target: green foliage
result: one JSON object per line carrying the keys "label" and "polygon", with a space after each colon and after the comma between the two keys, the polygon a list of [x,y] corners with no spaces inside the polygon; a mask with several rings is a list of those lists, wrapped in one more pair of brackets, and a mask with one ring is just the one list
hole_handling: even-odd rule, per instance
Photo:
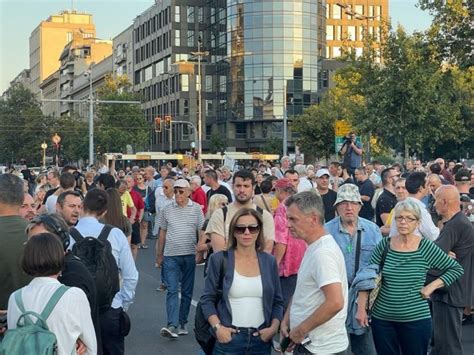
{"label": "green foliage", "polygon": [[66,116],[51,119],[52,132],[57,132],[61,137],[61,157],[63,162],[75,162],[88,157],[88,138],[89,134],[88,127],[88,123],[87,119],[74,116],[70,117]]}
{"label": "green foliage", "polygon": [[209,142],[209,148],[212,154],[220,153],[225,151],[226,147],[226,143],[225,142],[218,133],[214,132],[211,135]]}
{"label": "green foliage", "polygon": [[350,96],[363,98],[358,107],[348,109],[350,112],[346,117],[359,132],[371,132],[381,144],[399,151],[409,148],[418,156],[425,151],[429,156],[444,142],[460,143],[466,136],[458,134],[465,129],[467,123],[472,117],[463,117],[463,108],[466,104],[467,95],[460,91],[460,76],[448,67],[442,65],[437,57],[437,53],[425,34],[417,33],[409,36],[402,28],[389,32],[381,49],[383,65],[375,65],[376,58],[373,53],[348,63],[348,67],[338,72],[341,78],[335,87]]}
{"label": "green foliage", "polygon": [[4,101],[0,101],[0,162],[4,163],[15,162],[19,162],[21,158],[26,160],[28,165],[38,165],[42,158],[41,142],[45,141],[51,146],[50,138],[51,132],[48,119],[42,115],[39,102],[36,99],[33,93],[22,85],[17,85],[11,88],[10,97]]}
{"label": "green foliage", "polygon": [[283,140],[276,137],[271,137],[267,139],[266,138],[266,142],[264,146],[263,145],[262,153],[273,154],[277,154],[281,155],[283,151]]}
{"label": "green foliage", "polygon": [[303,113],[295,118],[292,123],[292,130],[300,136],[297,140],[297,144],[304,153],[311,156],[329,158],[334,152],[334,130],[337,113],[331,109],[331,96],[325,96],[320,105],[314,105],[305,109]]}
{"label": "green foliage", "polygon": [[472,18],[474,11],[474,1],[456,0],[443,1],[439,0],[419,0],[419,5],[423,10],[427,10],[433,17],[433,23],[428,33],[430,37],[430,41],[437,49],[441,60],[446,60],[463,68],[467,68],[474,65],[474,47],[472,39],[474,38],[474,26]]}
{"label": "green foliage", "polygon": [[[107,104],[101,103],[97,106],[96,133],[96,147],[100,147],[100,152],[125,152],[127,143],[132,145],[136,151],[143,150],[148,143],[151,125],[144,117],[143,113],[138,104]],[[98,96],[100,100],[128,101],[137,100],[135,95],[127,91],[130,82],[119,79],[115,80],[109,77],[106,81],[105,85],[98,90]]]}

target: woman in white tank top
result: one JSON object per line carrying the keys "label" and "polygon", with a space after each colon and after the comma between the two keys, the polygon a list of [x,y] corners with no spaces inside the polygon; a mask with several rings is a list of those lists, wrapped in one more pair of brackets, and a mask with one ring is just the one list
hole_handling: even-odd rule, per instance
{"label": "woman in white tank top", "polygon": [[[263,224],[261,216],[255,209],[245,208],[239,210],[230,222],[229,235],[225,278],[223,282],[221,299],[216,300],[212,290],[216,290],[219,277],[214,276],[221,270],[222,252],[218,252],[211,257],[208,276],[203,297],[201,301],[204,313],[216,334],[217,341],[214,350],[214,354],[271,354],[271,340],[278,330],[283,310],[281,291],[278,281],[278,273],[274,257],[262,251],[264,246],[263,231]],[[208,298],[217,301],[217,305],[208,311],[206,302]]]}

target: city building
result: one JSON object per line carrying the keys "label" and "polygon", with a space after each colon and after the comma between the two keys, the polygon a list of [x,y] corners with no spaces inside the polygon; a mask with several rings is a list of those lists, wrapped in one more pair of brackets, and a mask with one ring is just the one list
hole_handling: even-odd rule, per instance
{"label": "city building", "polygon": [[[82,31],[75,31],[71,40],[64,48],[59,58],[60,62],[59,75],[60,87],[59,98],[64,100],[73,99],[75,90],[75,82],[76,78],[80,78],[87,69],[92,68],[94,71],[94,64],[102,61],[106,58],[112,55],[112,41],[102,40],[85,36]],[[74,104],[69,102],[61,102],[60,107],[60,115],[66,115],[70,116],[73,110]],[[110,58],[110,65],[109,72],[112,72],[112,58]]]}
{"label": "city building", "polygon": [[[41,98],[51,100],[58,100],[60,92],[60,73],[59,68],[40,83],[39,88],[41,91]],[[41,108],[42,112],[45,116],[56,117],[60,116],[61,105],[59,101],[41,101]]]}
{"label": "city building", "polygon": [[8,99],[10,96],[11,90],[16,86],[21,85],[27,89],[31,89],[30,78],[30,70],[28,69],[23,69],[11,82],[10,80],[10,85],[8,89],[4,91],[2,95],[2,99]]}
{"label": "city building", "polygon": [[133,69],[133,25],[129,26],[129,27],[113,38],[113,72],[114,76],[118,77],[126,75],[128,79],[132,83],[134,70]]}
{"label": "city building", "polygon": [[93,22],[92,15],[71,10],[67,10],[58,14],[50,16],[47,20],[43,21],[32,31],[29,41],[29,50],[30,64],[31,88],[34,93],[39,93],[39,86],[42,81],[59,69],[60,63],[59,59],[65,45],[71,41],[75,31],[81,31],[85,38],[96,38],[96,30]]}
{"label": "city building", "polygon": [[371,36],[375,42],[375,47],[378,47],[378,43],[381,39],[383,31],[383,25],[388,23],[389,17],[388,13],[389,9],[388,4],[388,0],[327,0],[326,13],[326,57],[330,59],[340,57],[345,49],[354,51],[356,56],[361,56],[364,44],[364,39],[367,33]]}

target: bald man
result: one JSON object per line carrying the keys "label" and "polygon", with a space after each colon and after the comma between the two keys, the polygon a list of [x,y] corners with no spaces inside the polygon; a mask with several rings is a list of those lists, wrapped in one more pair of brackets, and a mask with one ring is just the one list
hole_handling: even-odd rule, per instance
{"label": "bald man", "polygon": [[[439,215],[446,221],[435,243],[447,253],[454,254],[456,259],[464,270],[464,275],[447,289],[441,289],[434,292],[431,297],[433,312],[433,322],[434,348],[431,353],[436,355],[449,354],[462,354],[461,334],[463,310],[465,306],[471,304],[473,288],[474,268],[474,229],[466,216],[462,213],[459,202],[460,196],[455,186],[449,185],[443,185],[436,190],[435,197],[435,207]],[[435,271],[431,270],[428,277],[437,275]]]}
{"label": "bald man", "polygon": [[427,204],[427,208],[430,214],[434,224],[439,228],[443,227],[442,226],[442,222],[441,217],[437,212],[434,206],[435,202],[435,198],[434,196],[437,189],[443,185],[441,178],[438,174],[430,174],[427,178],[427,185],[430,189],[430,193],[428,196]]}

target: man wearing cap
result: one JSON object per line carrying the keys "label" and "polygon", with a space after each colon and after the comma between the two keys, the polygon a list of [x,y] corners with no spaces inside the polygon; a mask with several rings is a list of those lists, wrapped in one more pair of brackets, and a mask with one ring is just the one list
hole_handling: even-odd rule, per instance
{"label": "man wearing cap", "polygon": [[[167,313],[167,325],[160,330],[161,336],[175,339],[180,335],[188,335],[187,325],[194,285],[196,244],[204,222],[201,206],[190,200],[191,190],[188,180],[178,179],[173,184],[175,200],[164,207],[160,214],[159,227],[160,227],[157,260],[158,267],[163,265],[163,272],[166,277],[167,289],[166,309]],[[179,305],[178,287],[181,283],[181,301]]]}
{"label": "man wearing cap", "polygon": [[330,178],[330,174],[329,170],[325,168],[320,168],[316,173],[316,177],[317,189],[319,193],[322,198],[325,212],[325,222],[332,220],[335,216],[335,204],[337,193],[333,190],[329,189]]}
{"label": "man wearing cap", "polygon": [[454,179],[455,181],[455,185],[461,197],[466,196],[470,199],[474,199],[474,195],[470,192],[470,187],[471,173],[468,169],[462,168],[460,169],[459,169],[455,175]]}
{"label": "man wearing cap", "polygon": [[352,352],[356,355],[367,355],[376,354],[368,321],[366,309],[367,299],[367,293],[358,291],[366,291],[372,288],[364,288],[364,284],[371,284],[370,279],[375,276],[375,270],[371,271],[368,268],[370,257],[375,246],[381,241],[382,237],[379,227],[374,223],[358,216],[363,204],[357,185],[352,184],[344,184],[339,188],[335,205],[339,216],[325,224],[325,228],[334,238],[343,253],[346,268],[348,284],[350,288],[349,295],[349,310],[353,309],[353,312],[349,311],[346,323],[349,332]]}

